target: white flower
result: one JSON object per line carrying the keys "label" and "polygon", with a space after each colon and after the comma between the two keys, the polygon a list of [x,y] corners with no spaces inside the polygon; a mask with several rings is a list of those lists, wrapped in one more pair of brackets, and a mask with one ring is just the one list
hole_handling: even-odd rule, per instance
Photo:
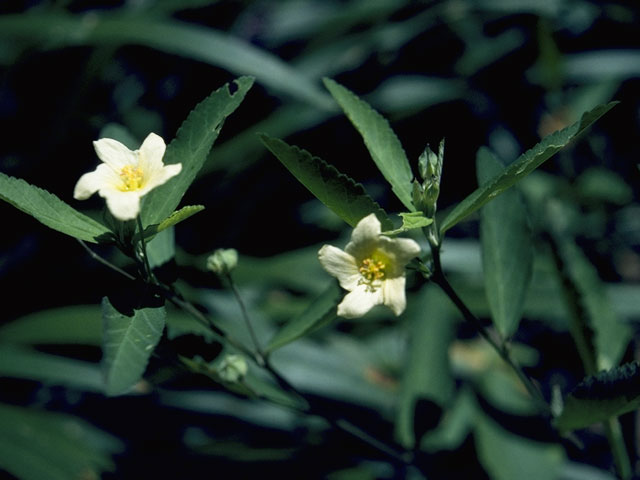
{"label": "white flower", "polygon": [[324,245],[319,252],[319,261],[328,273],[337,278],[342,288],[349,292],[338,306],[338,315],[347,318],[361,317],[369,311],[373,306],[383,304],[389,307],[397,317],[406,308],[405,287],[405,266],[414,257],[420,253],[420,246],[412,239],[400,238],[393,239],[381,234],[381,224],[373,213],[359,221],[352,233],[351,239],[344,251],[331,245]]}
{"label": "white flower", "polygon": [[102,197],[106,199],[107,207],[115,218],[125,221],[136,218],[140,211],[140,201],[142,197],[154,188],[163,184],[180,172],[182,168],[181,164],[164,165],[162,161],[166,147],[163,139],[154,133],[150,133],[143,142],[140,149],[132,151],[122,144],[114,139],[104,138],[93,142],[96,152],[102,163],[92,172],[82,175],[75,187],[74,198],[80,200],[86,199],[96,192]]}

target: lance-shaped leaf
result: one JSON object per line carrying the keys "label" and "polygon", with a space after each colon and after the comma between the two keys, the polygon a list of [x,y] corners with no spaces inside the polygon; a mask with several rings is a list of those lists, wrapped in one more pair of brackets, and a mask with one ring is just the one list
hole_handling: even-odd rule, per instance
{"label": "lance-shaped leaf", "polygon": [[402,219],[402,225],[397,229],[389,231],[381,232],[385,235],[392,236],[412,230],[425,227],[433,223],[433,218],[428,218],[421,212],[404,212],[398,214]]}
{"label": "lance-shaped leaf", "polygon": [[0,199],[5,201],[22,211],[30,215],[48,227],[81,240],[92,242],[108,242],[111,238],[111,234],[107,227],[79,212],[53,194],[47,191],[32,185],[23,180],[0,173]]}
{"label": "lance-shaped leaf", "polygon": [[633,411],[640,407],[640,366],[636,361],[588,377],[574,388],[572,392],[566,397],[564,407],[561,413],[554,421],[556,427],[562,432],[584,428],[592,424]]}
{"label": "lance-shaped leaf", "polygon": [[277,332],[266,347],[266,351],[269,353],[301,337],[306,334],[319,328],[335,319],[337,315],[336,306],[342,298],[343,293],[336,282],[332,282],[330,286],[319,296],[299,315],[288,322],[282,329]]}
{"label": "lance-shaped leaf", "polygon": [[386,119],[365,102],[343,86],[330,79],[324,78],[324,84],[341,107],[349,119],[360,133],[371,156],[380,171],[392,187],[394,193],[409,211],[415,211],[412,201],[412,183],[413,175],[403,147]]}
{"label": "lance-shaped leaf", "polygon": [[375,213],[381,223],[384,230],[389,230],[394,226],[384,211],[365,191],[363,186],[324,161],[318,157],[313,156],[308,152],[297,147],[289,145],[283,141],[264,135],[260,136],[263,143],[300,182],[325,205],[351,226],[355,227],[359,220],[371,213]]}
{"label": "lance-shaped leaf", "polygon": [[103,357],[102,361],[106,382],[106,395],[117,395],[125,393],[138,382],[145,370],[149,359],[162,334],[165,323],[166,313],[164,307],[134,310],[134,316],[128,316],[117,311],[105,296],[102,302],[103,332]]}
{"label": "lance-shaped leaf", "polygon": [[[487,204],[480,210],[480,234],[486,294],[495,326],[503,338],[509,338],[515,333],[521,318],[524,302],[532,273],[533,247],[527,221],[526,210],[519,191],[511,189],[498,198]],[[482,147],[477,154],[477,169],[478,183],[482,185],[503,170],[503,164],[494,157],[488,149]]]}
{"label": "lance-shaped leaf", "polygon": [[[150,225],[144,229],[144,236],[145,240],[150,239],[156,234],[177,224],[185,220],[206,208],[201,205],[188,205],[175,211],[168,217],[158,224]],[[140,237],[139,231],[134,237],[134,241],[138,241]]]}
{"label": "lance-shaped leaf", "polygon": [[523,178],[564,147],[572,140],[612,108],[618,102],[612,102],[607,104],[598,106],[582,115],[581,119],[577,122],[544,138],[541,142],[526,152],[501,172],[476,190],[456,206],[443,221],[440,228],[442,234],[486,203],[499,195]]}
{"label": "lance-shaped leaf", "polygon": [[172,214],[186,191],[194,180],[204,163],[212,146],[219,134],[225,119],[238,107],[253,84],[253,78],[247,77],[241,77],[235,80],[235,88],[233,92],[228,84],[215,91],[193,109],[178,131],[175,138],[167,147],[163,160],[165,165],[179,163],[183,164],[181,173],[170,181],[153,190],[145,196],[142,211],[143,224],[146,226],[160,223]]}

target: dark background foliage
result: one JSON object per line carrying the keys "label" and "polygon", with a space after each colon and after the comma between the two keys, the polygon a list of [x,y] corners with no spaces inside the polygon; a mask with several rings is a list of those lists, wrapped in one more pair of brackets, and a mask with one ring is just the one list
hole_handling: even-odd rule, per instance
{"label": "dark background foliage", "polygon": [[[1,2],[0,18],[73,18],[90,23],[113,17],[168,22],[223,32],[290,64],[319,90],[322,76],[330,76],[364,98],[389,119],[415,168],[422,149],[447,138],[440,208],[447,209],[476,188],[475,156],[479,146],[488,145],[508,162],[552,131],[574,122],[582,111],[613,99],[621,102],[573,147],[542,167],[572,185],[590,167],[604,167],[616,173],[632,189],[622,212],[613,191],[580,206],[585,213],[602,213],[597,236],[585,231],[580,240],[604,281],[633,283],[640,280],[640,227],[638,197],[640,148],[635,140],[640,129],[640,10],[635,2],[557,0],[548,2],[465,0],[404,2],[372,1],[144,1],[133,2],[81,1]],[[35,24],[0,30],[0,171],[49,190],[78,209],[100,209],[103,201],[97,197],[80,204],[71,197],[76,180],[98,163],[91,142],[101,136],[105,125],[119,124],[139,141],[151,130],[170,140],[190,110],[214,89],[244,73],[256,74],[250,64],[235,70],[182,53],[120,40],[116,31],[112,42],[75,41],[82,31],[43,37]],[[331,105],[306,104],[291,90],[289,80],[263,70],[241,106],[227,121],[204,172],[188,193],[182,204],[204,204],[207,210],[177,228],[177,240],[184,258],[197,258],[219,247],[233,247],[249,257],[265,257],[334,239],[342,227],[311,200],[311,195],[263,148],[251,128],[267,132],[318,155],[363,184],[389,212],[401,209],[372,163],[354,127]],[[101,395],[84,393],[73,399],[63,387],[46,387],[28,380],[1,379],[0,399],[14,404],[36,404],[83,417],[125,441],[126,451],[116,458],[117,474],[105,478],[207,478],[216,475],[252,478],[256,473],[293,478],[326,478],[327,473],[356,465],[357,459],[382,460],[378,454],[342,432],[330,431],[319,438],[307,427],[282,432],[221,415],[206,415],[160,406],[154,394],[106,400]],[[3,323],[51,307],[99,303],[102,296],[131,288],[117,276],[89,258],[76,241],[50,230],[9,205],[1,203],[0,284]],[[459,449],[427,458],[424,468],[435,478],[485,478],[470,438]],[[557,364],[578,370],[574,359],[550,342],[566,345],[570,340],[527,322],[522,337],[543,352],[539,373],[546,376]],[[328,409],[344,409],[349,417],[386,437],[393,427],[376,412],[324,397],[320,402]],[[575,453],[578,460],[607,468],[606,447],[593,438],[587,452]],[[198,431],[222,440],[201,450],[184,445],[185,433]],[[477,223],[471,220],[450,231],[451,238],[477,237]],[[183,265],[179,271],[195,286],[211,281],[195,268]],[[299,108],[300,113],[279,125],[267,122],[283,108]],[[96,361],[101,354],[96,348],[65,350],[65,354]],[[202,346],[193,338],[168,348],[168,356]],[[539,434],[539,426],[526,424],[518,433]],[[401,467],[383,478],[404,478]],[[163,361],[155,358],[151,368],[162,372]]]}

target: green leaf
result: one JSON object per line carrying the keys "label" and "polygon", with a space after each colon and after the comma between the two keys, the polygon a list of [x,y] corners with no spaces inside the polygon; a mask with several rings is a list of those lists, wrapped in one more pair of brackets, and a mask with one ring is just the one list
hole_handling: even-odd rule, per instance
{"label": "green leaf", "polygon": [[[533,248],[530,232],[527,222],[527,213],[519,192],[515,189],[511,189],[498,198],[487,204],[480,210],[480,234],[485,284],[486,292],[495,326],[503,338],[507,339],[515,333],[519,325],[528,288],[532,276]],[[488,149],[482,147],[477,154],[477,166],[478,184],[483,184],[504,170],[502,163],[494,157]]]}
{"label": "green leaf", "polygon": [[546,137],[534,147],[523,154],[514,162],[507,167],[500,173],[474,191],[453,209],[442,222],[440,229],[442,235],[449,229],[469,215],[522,179],[564,147],[572,140],[617,104],[617,102],[611,102],[604,105],[600,105],[589,111],[584,113],[579,121]]}
{"label": "green leaf", "polygon": [[391,229],[393,225],[386,214],[374,200],[369,197],[362,186],[321,159],[312,155],[308,152],[297,147],[288,145],[284,141],[260,134],[263,143],[298,180],[313,194],[330,209],[351,226],[355,227],[359,220],[371,213],[375,213],[382,225],[383,230]]}
{"label": "green leaf", "polygon": [[17,347],[9,344],[0,344],[0,357],[2,361],[0,365],[0,376],[27,379],[40,382],[44,384],[61,385],[86,391],[102,393],[104,389],[104,382],[98,364],[82,361],[61,356],[42,353],[28,348]]}
{"label": "green leaf", "polygon": [[584,428],[592,424],[636,410],[640,407],[640,370],[638,362],[632,362],[588,377],[575,387],[566,398],[562,412],[554,421],[556,428],[563,432]]}
{"label": "green leaf", "polygon": [[144,372],[149,359],[162,334],[166,315],[164,307],[134,310],[134,315],[130,317],[122,314],[115,309],[105,296],[102,302],[102,311],[104,335],[103,340],[103,365],[106,381],[106,395],[119,395],[125,393],[138,382]]}
{"label": "green leaf", "polygon": [[161,186],[153,190],[145,196],[141,214],[145,226],[161,223],[174,212],[184,194],[194,180],[204,163],[212,146],[219,134],[225,119],[236,110],[253,84],[253,79],[249,77],[240,77],[235,82],[235,91],[231,93],[231,86],[227,84],[211,94],[194,108],[183,123],[177,133],[175,138],[168,146],[163,160],[165,164],[182,163],[182,169],[180,174]]}
{"label": "green leaf", "polygon": [[153,269],[161,266],[173,259],[175,256],[175,233],[173,228],[163,230],[153,237],[146,245],[146,251],[151,269]]}
{"label": "green leaf", "polygon": [[540,443],[508,432],[483,415],[478,415],[474,435],[478,457],[482,465],[493,480],[547,480],[559,478],[560,470],[565,460],[564,451],[560,445]]}
{"label": "green leaf", "polygon": [[332,282],[330,286],[319,296],[298,316],[291,320],[271,338],[266,348],[267,354],[332,321],[336,316],[336,306],[342,297],[342,291],[338,286],[336,282]]}
{"label": "green leaf", "polygon": [[112,455],[123,450],[123,445],[117,439],[77,418],[67,415],[14,406],[0,404],[0,468],[23,480],[59,480],[100,478],[102,472],[115,470]]}
{"label": "green leaf", "polygon": [[6,342],[32,344],[82,344],[99,346],[101,342],[100,307],[96,305],[78,305],[46,310],[30,314],[0,326],[0,340]]}
{"label": "green leaf", "polygon": [[142,45],[158,50],[220,67],[237,75],[253,75],[263,84],[274,90],[294,97],[317,108],[331,110],[330,97],[303,73],[269,52],[258,48],[247,41],[212,28],[173,20],[159,20],[151,17],[145,12],[137,17],[129,11],[122,15],[75,15],[61,14],[48,11],[45,15],[30,11],[28,15],[3,15],[0,19],[0,37],[8,41],[17,38],[23,38],[30,42],[40,41],[49,49],[55,44],[59,46],[78,45],[112,45],[119,46],[125,44]]}
{"label": "green leaf", "polygon": [[5,201],[22,211],[30,215],[48,227],[81,240],[97,243],[110,241],[111,233],[105,226],[79,212],[53,194],[19,179],[0,173],[0,199]]}
{"label": "green leaf", "polygon": [[[190,205],[181,208],[175,211],[168,217],[158,224],[150,225],[144,229],[144,238],[147,239],[152,237],[158,233],[179,223],[185,220],[206,208],[202,205]],[[139,237],[139,232],[135,237],[136,241]]]}
{"label": "green leaf", "polygon": [[588,337],[593,335],[588,345],[581,347],[596,350],[590,353],[595,359],[595,368],[590,373],[603,369],[608,369],[618,364],[622,357],[633,335],[633,331],[628,324],[623,323],[617,315],[609,298],[604,284],[600,278],[596,269],[573,239],[564,234],[557,233],[554,237],[562,264],[563,271],[561,274],[565,276],[565,288],[570,288],[575,291],[570,292],[571,302],[577,302],[574,307],[576,318],[585,325],[579,326]]}
{"label": "green leaf", "polygon": [[400,228],[389,231],[382,232],[384,235],[391,236],[406,232],[410,230],[421,228],[425,227],[433,223],[433,218],[428,218],[421,212],[405,212],[403,213],[399,213],[402,219],[402,225]]}
{"label": "green leaf", "polygon": [[405,315],[409,322],[409,350],[406,364],[403,371],[399,406],[396,419],[396,435],[401,443],[407,448],[413,448],[424,432],[421,425],[417,425],[414,416],[417,402],[424,399],[429,400],[444,408],[451,399],[454,392],[454,381],[449,368],[449,345],[453,335],[455,324],[452,320],[452,312],[449,306],[447,297],[436,288],[427,287],[409,306]]}
{"label": "green leaf", "polygon": [[411,211],[415,210],[412,201],[412,183],[413,175],[403,147],[385,118],[349,90],[329,78],[322,79],[326,87],[341,107],[349,119],[359,132],[379,170],[392,187],[393,191],[407,209]]}

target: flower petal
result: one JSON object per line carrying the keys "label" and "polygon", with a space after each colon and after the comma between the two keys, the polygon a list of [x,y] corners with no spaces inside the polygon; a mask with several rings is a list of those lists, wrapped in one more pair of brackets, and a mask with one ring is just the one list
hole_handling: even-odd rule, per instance
{"label": "flower petal", "polygon": [[381,232],[381,224],[373,212],[360,220],[352,232],[351,239],[345,248],[346,252],[352,255],[359,260],[368,257],[375,248]]}
{"label": "flower petal", "polygon": [[78,200],[84,200],[88,198],[106,185],[116,186],[121,180],[119,176],[106,164],[100,164],[94,171],[82,175],[76,184],[74,191],[74,198]]}
{"label": "flower petal", "polygon": [[357,287],[360,276],[356,262],[352,256],[338,248],[330,245],[324,245],[318,252],[319,261],[325,270],[331,275],[337,278],[342,288],[349,291],[353,290]]}
{"label": "flower petal", "polygon": [[388,279],[382,282],[381,291],[384,305],[388,306],[393,311],[396,316],[398,316],[405,310],[406,306],[405,286],[406,280],[405,275]]}
{"label": "flower petal", "polygon": [[377,289],[374,291],[369,290],[366,285],[360,285],[355,289],[344,297],[343,301],[338,305],[337,314],[344,318],[356,318],[364,316],[372,307],[383,303],[383,297],[381,289]]}
{"label": "flower petal", "polygon": [[150,176],[144,185],[139,191],[139,195],[143,195],[147,193],[151,190],[165,183],[170,179],[175,176],[179,174],[182,169],[182,164],[172,164],[162,167],[161,169],[155,170],[151,172]]}
{"label": "flower petal", "polygon": [[103,138],[93,142],[95,150],[99,158],[117,173],[120,173],[123,167],[127,165],[138,166],[138,157],[137,152],[131,151],[123,144],[113,139],[107,138]]}
{"label": "flower petal", "polygon": [[109,210],[114,217],[123,221],[135,219],[140,211],[140,196],[139,191],[122,192],[116,189],[104,188],[99,191],[99,195],[106,199],[106,203]]}
{"label": "flower petal", "polygon": [[155,171],[161,170],[163,166],[162,160],[165,153],[166,147],[164,140],[158,135],[154,133],[150,133],[145,139],[139,149],[139,165],[146,175],[155,175]]}

